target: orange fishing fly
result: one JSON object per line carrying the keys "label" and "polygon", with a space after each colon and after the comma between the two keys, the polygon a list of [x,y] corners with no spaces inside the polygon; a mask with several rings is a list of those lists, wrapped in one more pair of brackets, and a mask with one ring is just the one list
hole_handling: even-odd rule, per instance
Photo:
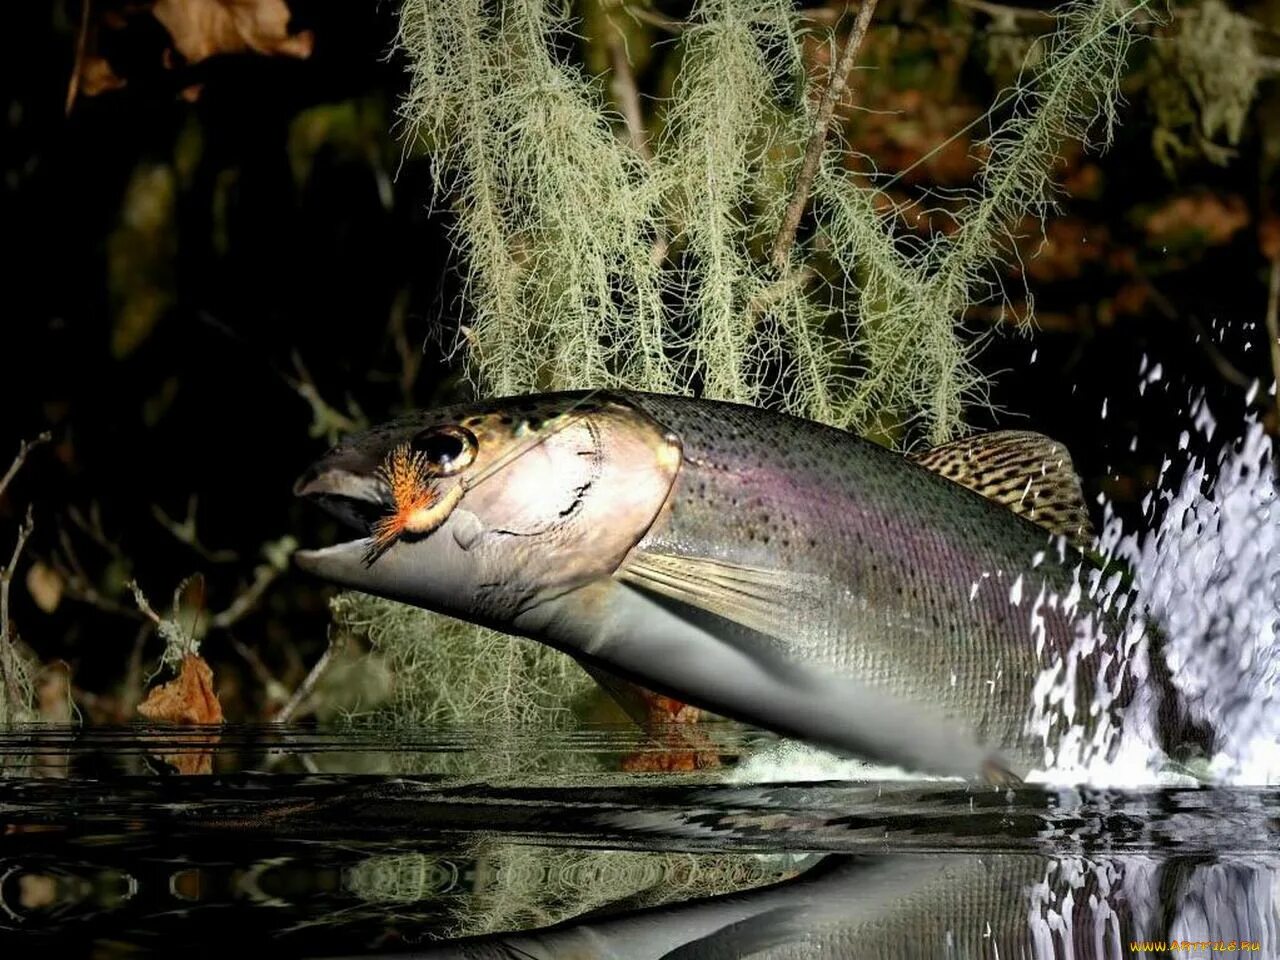
{"label": "orange fishing fly", "polygon": [[395,447],[378,470],[379,477],[391,488],[393,511],[376,521],[371,528],[371,544],[365,556],[365,563],[370,566],[405,533],[420,535],[431,533],[445,521],[461,497],[462,485],[456,483],[443,491],[437,479],[430,475],[427,458],[406,443]]}

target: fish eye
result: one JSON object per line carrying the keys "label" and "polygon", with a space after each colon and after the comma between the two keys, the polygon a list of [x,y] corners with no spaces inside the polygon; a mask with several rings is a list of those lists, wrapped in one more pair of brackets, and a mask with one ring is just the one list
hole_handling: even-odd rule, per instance
{"label": "fish eye", "polygon": [[411,449],[425,460],[428,472],[434,476],[449,476],[466,468],[474,460],[478,446],[475,436],[467,429],[453,425],[445,425],[426,429],[414,436],[410,442]]}

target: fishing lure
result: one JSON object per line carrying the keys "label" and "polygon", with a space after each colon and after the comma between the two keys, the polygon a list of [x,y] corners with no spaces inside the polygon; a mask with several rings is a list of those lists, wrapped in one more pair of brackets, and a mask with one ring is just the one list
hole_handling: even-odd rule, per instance
{"label": "fishing lure", "polygon": [[394,448],[378,470],[378,475],[390,488],[393,504],[391,512],[374,522],[371,529],[371,543],[364,557],[365,566],[370,566],[405,533],[424,537],[442,525],[464,494],[462,484],[456,482],[444,488],[440,478],[431,476],[428,458],[405,443]]}

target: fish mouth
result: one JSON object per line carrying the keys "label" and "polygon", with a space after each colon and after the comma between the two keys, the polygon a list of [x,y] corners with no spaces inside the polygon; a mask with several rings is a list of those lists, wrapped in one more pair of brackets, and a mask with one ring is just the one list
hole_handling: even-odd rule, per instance
{"label": "fish mouth", "polygon": [[325,547],[295,551],[295,557],[302,569],[313,570],[317,561],[333,554],[346,553],[356,546],[362,550],[366,548],[374,524],[393,509],[390,492],[382,481],[374,477],[336,469],[319,470],[313,467],[295,483],[293,491],[295,495],[315,504],[360,536]]}

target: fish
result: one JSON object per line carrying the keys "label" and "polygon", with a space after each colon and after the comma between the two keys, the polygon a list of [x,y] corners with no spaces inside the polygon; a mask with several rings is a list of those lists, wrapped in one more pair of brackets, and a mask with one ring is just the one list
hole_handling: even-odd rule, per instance
{"label": "fish", "polygon": [[[1083,623],[1110,623],[1119,645],[1114,612],[1087,593],[1070,604],[1036,600],[1071,596],[1091,533],[1078,477],[1064,446],[1036,433],[1012,430],[970,437],[909,458],[842,430],[776,412],[731,403],[626,391],[588,391],[532,395],[420,410],[346,439],[307,469],[294,491],[347,522],[360,537],[294,555],[300,568],[331,582],[542,642],[573,656],[619,697],[638,687],[825,748],[927,774],[1014,783],[1047,761],[1045,738],[1029,721],[1042,668],[1068,656]],[[430,490],[408,504],[393,491],[388,467],[410,457]],[[1080,681],[1077,716],[1088,716],[1089,684]],[[1099,660],[1118,669],[1114,649]]]}

